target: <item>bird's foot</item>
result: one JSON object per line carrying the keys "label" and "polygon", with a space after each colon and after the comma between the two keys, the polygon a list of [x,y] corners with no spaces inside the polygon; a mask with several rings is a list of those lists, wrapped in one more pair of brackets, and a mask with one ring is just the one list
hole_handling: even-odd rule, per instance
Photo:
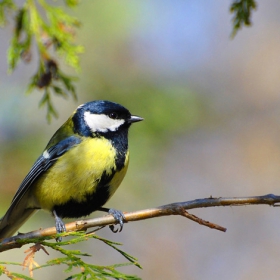
{"label": "bird's foot", "polygon": [[[66,228],[64,223],[60,217],[58,216],[57,215],[54,209],[53,213],[55,218],[55,224],[57,233],[61,233],[66,232]],[[57,237],[56,240],[57,242],[61,242],[62,241],[62,237]]]}
{"label": "bird's foot", "polygon": [[122,212],[118,210],[114,209],[110,208],[112,209],[109,209],[108,213],[113,216],[115,220],[119,223],[120,227],[120,228],[115,230],[115,226],[114,225],[110,225],[109,228],[110,228],[112,232],[117,233],[115,232],[120,232],[122,231],[125,219],[125,218]]}

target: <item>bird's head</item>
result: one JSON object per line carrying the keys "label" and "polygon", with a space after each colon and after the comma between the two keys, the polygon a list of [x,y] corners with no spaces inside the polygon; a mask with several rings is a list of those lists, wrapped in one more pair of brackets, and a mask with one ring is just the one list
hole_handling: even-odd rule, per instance
{"label": "bird's head", "polygon": [[83,104],[78,107],[72,118],[75,132],[81,135],[86,136],[90,136],[94,134],[101,134],[112,133],[116,132],[120,130],[127,130],[132,123],[142,121],[143,118],[133,115],[124,107],[116,103],[108,101],[98,100],[99,101],[94,101]]}

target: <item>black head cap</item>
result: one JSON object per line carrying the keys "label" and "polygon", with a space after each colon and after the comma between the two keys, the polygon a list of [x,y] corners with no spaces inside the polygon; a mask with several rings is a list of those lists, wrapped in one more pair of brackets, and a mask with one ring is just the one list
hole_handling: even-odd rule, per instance
{"label": "black head cap", "polygon": [[73,120],[75,132],[85,136],[90,136],[94,133],[99,133],[114,132],[120,129],[128,129],[132,122],[137,122],[143,120],[143,118],[137,116],[133,116],[126,108],[119,104],[108,101],[98,100],[96,101],[89,102],[79,106],[73,116],[72,120]]}

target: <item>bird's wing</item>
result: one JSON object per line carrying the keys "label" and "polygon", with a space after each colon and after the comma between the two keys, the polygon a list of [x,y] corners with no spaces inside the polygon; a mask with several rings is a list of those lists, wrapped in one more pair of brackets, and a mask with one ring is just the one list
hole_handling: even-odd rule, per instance
{"label": "bird's wing", "polygon": [[75,136],[71,136],[59,142],[55,145],[44,151],[44,152],[37,160],[27,175],[24,179],[16,193],[12,201],[12,205],[16,205],[21,199],[24,195],[29,189],[32,184],[42,173],[46,171],[55,163],[57,159],[67,151],[81,142],[81,139]]}
{"label": "bird's wing", "polygon": [[16,232],[21,226],[37,209],[30,209],[27,207],[28,203],[28,194],[33,183],[39,176],[50,168],[55,162],[58,158],[70,149],[77,145],[81,142],[81,139],[75,136],[71,136],[59,142],[55,145],[47,149],[37,160],[27,175],[24,179],[16,193],[8,210],[2,219],[0,219],[0,239],[10,236]]}

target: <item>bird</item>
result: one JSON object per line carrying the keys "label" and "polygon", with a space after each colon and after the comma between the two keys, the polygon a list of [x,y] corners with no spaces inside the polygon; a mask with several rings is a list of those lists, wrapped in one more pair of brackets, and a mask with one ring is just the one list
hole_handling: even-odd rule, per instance
{"label": "bird", "polygon": [[78,218],[86,216],[95,211],[105,211],[112,215],[120,225],[120,231],[123,227],[124,217],[120,210],[104,208],[103,206],[115,192],[121,183],[127,171],[129,162],[128,133],[131,124],[142,121],[143,118],[132,114],[122,105],[106,100],[97,100],[80,105],[60,128],[53,135],[43,152],[36,161],[20,185],[13,198],[10,206],[5,214],[0,220],[0,240],[10,237],[25,223],[28,218],[38,210],[42,209],[51,213],[55,219],[57,234],[66,231],[62,218]]}

